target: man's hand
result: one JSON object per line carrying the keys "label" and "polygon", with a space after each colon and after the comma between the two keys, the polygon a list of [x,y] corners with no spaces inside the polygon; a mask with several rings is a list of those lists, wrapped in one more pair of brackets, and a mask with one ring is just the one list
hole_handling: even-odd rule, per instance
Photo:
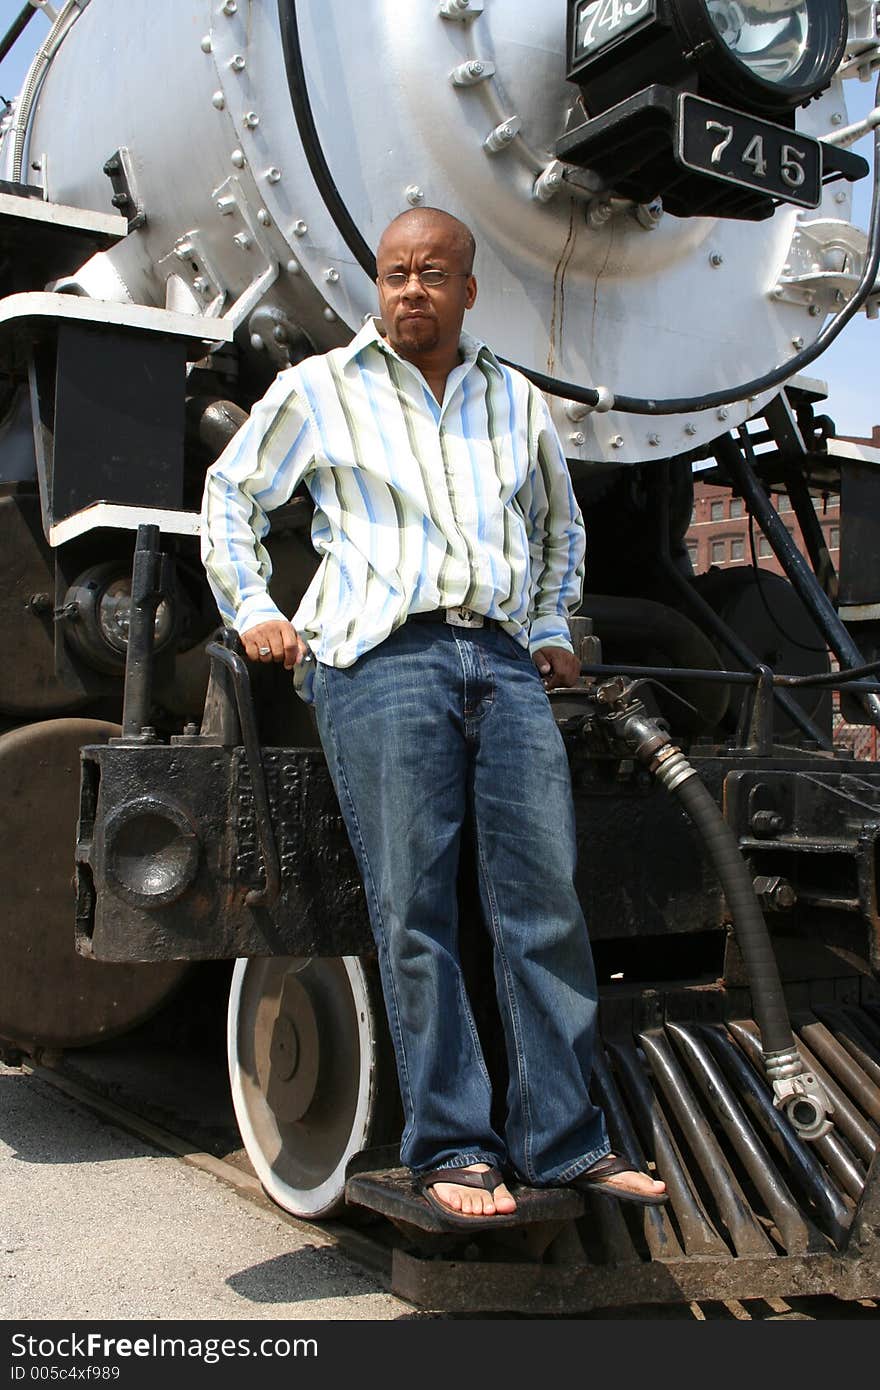
{"label": "man's hand", "polygon": [[241,635],[241,641],[249,660],[265,663],[282,662],[286,670],[291,670],[303,660],[309,649],[290,623],[283,620],[271,620],[254,626]]}
{"label": "man's hand", "polygon": [[557,647],[546,647],[537,650],[533,655],[533,659],[542,677],[545,690],[577,685],[580,675],[580,660],[573,652]]}

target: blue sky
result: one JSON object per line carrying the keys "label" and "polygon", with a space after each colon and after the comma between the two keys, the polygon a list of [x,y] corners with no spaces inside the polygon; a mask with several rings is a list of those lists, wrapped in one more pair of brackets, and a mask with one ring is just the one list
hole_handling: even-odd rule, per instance
{"label": "blue sky", "polygon": [[[826,379],[829,390],[829,399],[821,408],[834,418],[839,434],[869,436],[873,425],[880,424],[880,402],[878,398],[877,365],[880,360],[880,319],[869,322],[861,312],[828,351],[811,366],[809,374]],[[19,41],[0,66],[0,94],[8,98],[18,93],[32,54],[48,31],[49,23],[44,13],[36,13]],[[850,122],[863,118],[873,105],[874,83],[848,82],[846,93]],[[866,227],[870,208],[870,176],[855,187],[855,219],[861,227]],[[0,35],[4,34],[23,7],[24,0],[0,0]],[[853,147],[871,161],[872,139],[868,137]],[[59,10],[64,0],[54,0],[55,8]]]}

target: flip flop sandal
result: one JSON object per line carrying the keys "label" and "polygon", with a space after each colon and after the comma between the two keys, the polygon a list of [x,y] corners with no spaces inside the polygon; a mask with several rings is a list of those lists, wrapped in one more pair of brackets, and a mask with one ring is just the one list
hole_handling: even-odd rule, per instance
{"label": "flip flop sandal", "polygon": [[485,1216],[469,1216],[452,1210],[435,1196],[432,1189],[436,1183],[448,1183],[492,1192],[506,1181],[500,1169],[493,1166],[484,1172],[458,1168],[441,1168],[414,1175],[414,1187],[445,1222],[458,1228],[483,1228],[495,1226],[516,1224],[517,1212]]}
{"label": "flip flop sandal", "polygon": [[581,1191],[589,1191],[622,1201],[648,1206],[657,1206],[665,1204],[668,1200],[668,1193],[653,1195],[635,1193],[610,1185],[608,1179],[616,1174],[639,1171],[631,1161],[623,1156],[608,1155],[599,1161],[590,1168],[570,1181],[567,1185]]}

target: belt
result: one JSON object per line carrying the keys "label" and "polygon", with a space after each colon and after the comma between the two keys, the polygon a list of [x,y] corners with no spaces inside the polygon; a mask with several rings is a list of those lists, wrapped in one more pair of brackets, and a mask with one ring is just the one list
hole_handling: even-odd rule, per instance
{"label": "belt", "polygon": [[407,622],[444,623],[458,628],[473,629],[477,628],[498,629],[502,627],[499,621],[464,607],[443,608],[408,614]]}

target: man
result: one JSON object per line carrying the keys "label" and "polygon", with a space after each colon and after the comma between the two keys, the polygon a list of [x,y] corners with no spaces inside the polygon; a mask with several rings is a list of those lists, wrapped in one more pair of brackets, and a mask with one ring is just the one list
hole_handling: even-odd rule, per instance
{"label": "man", "polygon": [[[581,600],[584,531],[557,436],[541,394],[461,329],[477,295],[471,231],[448,213],[426,208],[405,212],[387,227],[376,252],[381,325],[371,320],[348,345],[284,371],[206,477],[202,554],[222,615],[237,628],[250,660],[283,663],[315,706],[320,735],[364,883],[378,955],[405,1116],[401,1153],[425,1197],[451,1224],[485,1224],[515,1212],[504,1170],[535,1186],[578,1184],[644,1205],[665,1201],[665,1186],[610,1155],[603,1117],[587,1095],[598,1002],[585,923],[574,888],[575,836],[568,764],[545,691],[579,678],[565,614]],[[490,1085],[459,963],[455,889],[462,824],[471,809],[482,909],[493,942],[496,985],[510,1074],[504,1136],[491,1126]],[[323,560],[291,623],[268,598],[267,511],[284,503],[303,480],[316,503],[312,539]]]}

